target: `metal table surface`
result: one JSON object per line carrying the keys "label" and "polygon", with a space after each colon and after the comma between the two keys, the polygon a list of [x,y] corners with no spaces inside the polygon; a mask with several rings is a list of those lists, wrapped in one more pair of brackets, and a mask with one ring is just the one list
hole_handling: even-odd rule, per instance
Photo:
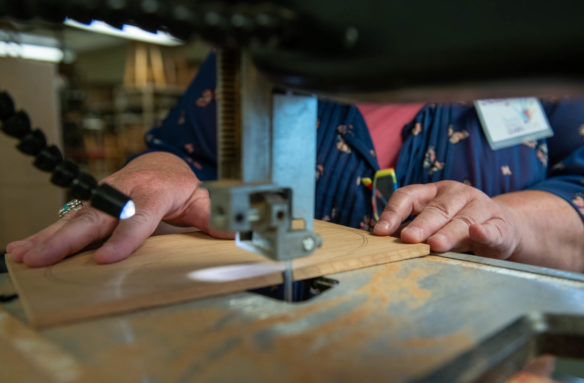
{"label": "metal table surface", "polygon": [[[429,256],[370,268],[331,275],[339,284],[313,299],[302,303],[288,303],[245,292],[103,318],[41,330],[43,335],[88,366],[97,369],[107,380],[115,381],[158,382],[166,381],[181,382],[272,381],[289,382],[378,380],[387,381],[407,381],[427,374],[521,316],[534,312],[584,314],[584,283],[575,273],[571,279],[561,274],[552,276],[510,269],[507,262],[488,265],[437,256]],[[4,306],[7,311],[24,320],[20,304],[17,300]]]}

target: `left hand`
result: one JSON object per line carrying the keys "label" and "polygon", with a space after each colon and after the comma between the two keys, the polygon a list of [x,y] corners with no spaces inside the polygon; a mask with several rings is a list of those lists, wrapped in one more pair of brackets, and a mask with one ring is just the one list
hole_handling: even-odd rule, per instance
{"label": "left hand", "polygon": [[378,235],[391,235],[399,229],[402,222],[412,214],[417,216],[401,230],[400,236],[403,241],[409,243],[427,242],[433,251],[438,252],[454,251],[461,252],[472,251],[475,255],[506,259],[519,251],[520,244],[518,228],[519,218],[513,210],[491,198],[478,189],[459,182],[451,181],[442,181],[434,183],[408,186],[397,189],[389,200],[373,232]]}

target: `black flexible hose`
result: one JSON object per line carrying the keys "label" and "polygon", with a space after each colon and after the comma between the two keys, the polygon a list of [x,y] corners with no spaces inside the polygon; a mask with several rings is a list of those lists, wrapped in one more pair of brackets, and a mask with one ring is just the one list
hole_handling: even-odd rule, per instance
{"label": "black flexible hose", "polygon": [[69,188],[71,197],[82,200],[89,200],[92,206],[116,218],[129,218],[133,213],[133,203],[129,197],[111,186],[104,183],[100,185],[90,174],[80,171],[78,166],[69,160],[65,159],[58,148],[54,145],[48,145],[44,133],[39,129],[32,129],[32,123],[26,111],[16,111],[13,100],[7,92],[0,92],[0,126],[2,131],[8,135],[18,139],[17,149],[23,153],[34,157],[34,166],[43,171],[52,173],[50,181],[54,184],[64,188]]}

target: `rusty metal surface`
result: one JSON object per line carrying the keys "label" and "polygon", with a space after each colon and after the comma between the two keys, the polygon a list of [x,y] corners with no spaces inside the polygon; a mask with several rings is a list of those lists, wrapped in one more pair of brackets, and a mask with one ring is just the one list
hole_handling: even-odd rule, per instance
{"label": "rusty metal surface", "polygon": [[[378,379],[385,381],[405,381],[424,376],[523,315],[534,312],[584,314],[584,283],[576,281],[463,261],[432,256],[334,275],[340,284],[313,300],[299,304],[289,304],[249,293],[235,294],[44,330],[43,334],[90,366],[100,367],[111,379],[149,382],[170,381],[220,382],[225,381],[348,381]],[[18,314],[18,303],[9,303],[6,308]]]}

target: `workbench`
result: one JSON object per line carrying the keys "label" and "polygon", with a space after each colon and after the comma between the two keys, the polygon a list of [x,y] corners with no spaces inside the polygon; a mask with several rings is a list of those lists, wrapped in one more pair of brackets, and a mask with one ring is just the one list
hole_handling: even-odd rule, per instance
{"label": "workbench", "polygon": [[[97,373],[105,381],[161,382],[227,382],[268,381],[291,382],[334,381],[410,381],[422,378],[451,362],[467,350],[477,349],[483,341],[520,318],[533,313],[554,313],[584,315],[584,278],[580,275],[502,261],[482,259],[462,254],[448,253],[441,256],[434,255],[326,276],[339,283],[310,301],[299,303],[286,303],[249,292],[237,293],[38,330],[38,336],[57,346],[63,352],[55,358],[73,358],[77,366]],[[4,366],[2,374],[18,373],[12,381],[34,381],[34,376],[12,365]],[[4,310],[17,319],[25,321],[21,305],[17,299],[3,305]],[[0,282],[6,286],[8,275],[2,273]],[[509,344],[517,340],[508,336]]]}

